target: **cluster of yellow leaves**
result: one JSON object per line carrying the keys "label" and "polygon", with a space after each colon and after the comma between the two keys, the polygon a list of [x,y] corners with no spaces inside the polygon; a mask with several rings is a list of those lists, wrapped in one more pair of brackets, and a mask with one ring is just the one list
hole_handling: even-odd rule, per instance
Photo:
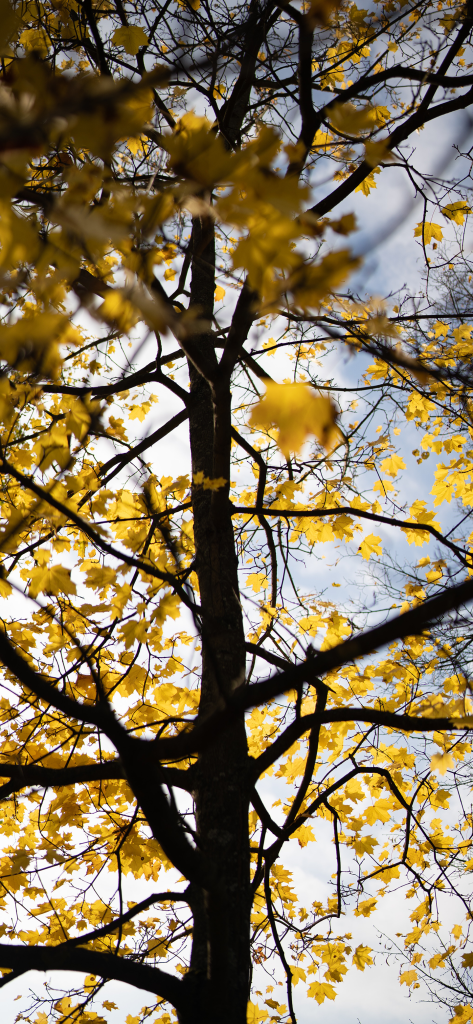
{"label": "cluster of yellow leaves", "polygon": [[[122,94],[111,80],[106,104],[96,83],[79,76],[74,97],[66,77],[57,76],[64,106],[82,93],[84,108],[63,124],[62,192],[50,209],[50,229],[44,239],[33,216],[14,211],[10,200],[30,181],[27,161],[0,165],[0,272],[16,303],[12,316],[0,326],[0,356],[14,371],[0,382],[0,412],[9,454],[16,469],[43,478],[63,512],[12,481],[2,492],[2,554],[25,549],[17,572],[30,597],[54,599],[24,623],[9,622],[10,636],[45,672],[60,674],[67,692],[85,704],[97,700],[96,680],[81,661],[79,642],[92,651],[102,686],[129,729],[154,736],[168,717],[170,732],[182,724],[175,719],[196,716],[199,696],[182,650],[193,641],[179,626],[181,601],[152,571],[173,573],[177,565],[196,591],[192,518],[174,518],[174,508],[191,502],[189,478],[148,476],[145,487],[124,483],[112,491],[100,489],[100,461],[83,447],[91,431],[131,443],[116,409],[100,419],[98,402],[44,397],[34,377],[58,379],[67,356],[89,343],[69,320],[71,286],[87,289],[79,273],[87,267],[89,314],[113,336],[131,333],[139,322],[158,332],[169,328],[180,340],[197,322],[149,292],[157,266],[171,282],[179,272],[179,247],[160,238],[161,226],[176,216],[198,216],[234,230],[231,271],[243,270],[268,311],[287,295],[296,312],[314,309],[338,288],[357,263],[346,248],[310,262],[295,248],[299,240],[331,230],[344,236],[356,228],[352,215],[321,224],[303,213],[309,189],[273,168],[281,146],[276,132],[264,127],[236,152],[228,150],[210,122],[188,111],[158,143],[167,155],[168,185],[141,193],[107,175],[106,165],[125,139],[131,155],[146,155],[151,82]],[[120,780],[54,793],[43,807],[34,792],[24,801],[6,803],[3,835],[15,841],[2,851],[2,892],[21,900],[38,927],[21,931],[19,938],[30,943],[63,941],[65,931],[98,926],[113,919],[107,902],[52,896],[33,883],[36,869],[52,865],[66,880],[92,877],[114,864],[118,848],[122,875],[153,883],[169,863],[140,820],[130,826],[133,805],[126,782]],[[342,847],[382,888],[399,875],[401,805],[371,769],[384,764],[405,796],[416,786],[415,757],[395,738],[390,746],[344,722],[321,730],[318,758],[305,806],[318,795],[319,768],[362,756],[365,774],[340,787],[316,813],[328,823],[337,815]],[[409,639],[382,660],[327,675],[331,707],[342,708],[362,699],[392,711],[466,718],[465,685],[456,676],[443,684],[451,699],[426,692],[426,683],[448,655],[424,637]],[[291,543],[309,545],[351,540],[360,528],[356,511],[382,512],[380,503],[354,496],[327,464],[326,480],[319,493],[297,497],[298,481],[268,481],[264,505],[286,511],[292,524]],[[265,431],[288,459],[312,436],[329,455],[344,441],[335,404],[305,383],[269,383],[250,417],[251,427]],[[61,717],[24,699],[22,718],[10,700],[1,704],[4,758],[20,750],[24,763],[81,766],[102,755],[88,730],[74,738]],[[473,468],[464,424],[446,437],[443,420],[432,421],[446,392],[432,383],[432,392],[410,384],[398,402],[406,420],[423,431],[422,451],[455,454],[450,464],[438,466],[433,493],[436,505],[458,496],[468,508],[473,492]],[[264,600],[257,639],[282,623],[299,642],[312,638],[325,651],[352,635],[351,619],[329,601],[315,600],[291,617],[278,599],[274,608]],[[350,964],[360,971],[373,963],[368,946],[351,947],[333,936],[310,947],[310,962],[292,964],[293,984],[310,979],[308,993],[319,1003],[332,999]],[[16,65],[14,89],[4,82],[6,119],[21,124],[21,97],[28,95],[32,120],[50,117],[45,104],[51,79],[32,58]],[[338,103],[330,106],[331,131],[317,132],[312,152],[340,145],[340,133],[357,139],[388,119],[386,108]],[[469,755],[468,743],[451,746],[434,738],[440,750],[428,762],[434,774],[419,792],[431,808],[447,809],[449,794],[436,781]],[[163,960],[170,950],[169,937],[151,919],[123,926],[122,951]],[[253,709],[247,720],[250,755],[258,758],[284,726],[288,707],[273,704]],[[384,435],[355,457],[362,468],[396,480],[407,465]],[[325,88],[344,82],[345,71],[370,50],[340,39],[328,50],[321,76]],[[276,862],[270,881],[274,900],[292,922],[297,916],[297,898],[290,872]],[[290,788],[287,813],[307,761],[304,740],[293,747],[275,774]],[[111,33],[111,44],[132,57],[149,44],[148,35],[140,25],[122,25]],[[374,170],[390,158],[388,139],[363,139],[366,161],[373,170],[360,187],[367,196],[375,184]],[[444,561],[437,559],[424,575],[405,584],[405,596],[414,603],[443,578]],[[420,829],[413,828],[408,866],[420,871],[432,865],[432,848]],[[368,336],[389,338],[397,334],[386,316],[367,309],[359,318]],[[473,349],[470,324],[453,330],[450,358],[470,359]],[[128,562],[106,558],[99,544],[105,537],[143,560],[132,576]],[[439,817],[429,821],[429,837],[440,857],[454,845]],[[269,997],[263,1009],[249,1003],[249,1022],[284,1016],[286,1006]],[[409,509],[411,523],[441,529],[425,500],[417,499]],[[154,396],[127,402],[123,394],[119,402],[127,420],[144,420]],[[48,53],[49,41],[42,30],[25,28],[20,37],[26,50]],[[381,537],[374,531],[364,536],[357,551],[366,563],[383,552]],[[192,478],[193,491],[220,491],[230,481],[197,473]],[[460,200],[442,207],[444,218],[462,227],[471,210]],[[270,571],[260,564],[246,578],[254,594],[271,587]],[[258,890],[253,917],[255,929],[271,934],[263,892]],[[326,25],[336,3],[314,0],[305,16]],[[426,220],[414,232],[427,245],[444,237],[441,226]],[[302,849],[317,839],[309,817],[293,833]],[[377,360],[369,379],[399,382],[394,369]],[[366,13],[352,5],[346,15],[358,40]],[[73,365],[84,377],[109,364],[90,363],[78,353]],[[14,289],[26,265],[31,279],[31,302]],[[404,528],[407,543],[420,546],[430,538],[427,530]],[[359,900],[354,915],[368,918],[376,906],[376,896]],[[382,501],[394,485],[381,478],[370,488]],[[81,859],[75,860],[74,834],[81,827],[86,838]],[[301,516],[344,504],[353,514]],[[96,542],[67,516],[67,508],[96,532]],[[393,834],[383,847],[378,827],[393,821]],[[315,711],[311,693],[300,702],[302,715]],[[402,973],[401,984],[416,984],[416,970]],[[336,913],[332,897],[314,914]],[[455,1020],[462,1024],[473,1016],[460,1006]],[[448,337],[448,326],[439,322],[433,334]],[[259,817],[252,811],[251,832],[258,836]],[[0,595],[9,595],[10,583],[0,579]],[[247,505],[255,507],[256,491],[247,490]],[[222,302],[227,292],[218,284],[214,299]],[[113,935],[97,947],[112,950]],[[419,913],[412,932],[425,926]]]}

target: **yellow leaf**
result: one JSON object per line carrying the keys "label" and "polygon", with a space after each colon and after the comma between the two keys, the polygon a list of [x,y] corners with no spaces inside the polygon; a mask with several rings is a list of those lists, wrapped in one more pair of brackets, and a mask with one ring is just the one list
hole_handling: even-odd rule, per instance
{"label": "yellow leaf", "polygon": [[[350,844],[357,856],[361,857],[367,852],[370,856],[378,844],[376,839],[370,836],[361,836],[354,839]],[[365,901],[358,906],[360,907],[355,913],[359,916],[368,916],[371,911],[376,904],[376,901]],[[370,909],[365,911],[366,910],[359,909],[366,906],[370,903]]]}
{"label": "yellow leaf", "polygon": [[369,534],[362,542],[358,550],[359,552],[365,560],[369,560],[372,554],[382,555],[381,539],[378,535]]}
{"label": "yellow leaf", "polygon": [[159,625],[163,624],[165,619],[169,617],[175,619],[179,617],[180,611],[180,599],[178,595],[169,593],[162,597],[157,608],[152,615],[152,621]]}
{"label": "yellow leaf", "polygon": [[71,431],[79,441],[83,439],[86,434],[91,421],[91,416],[85,404],[79,399],[70,403],[70,407],[67,416],[67,429]]}
{"label": "yellow leaf", "polygon": [[267,1020],[269,1016],[268,1010],[265,1007],[261,1008],[252,1002],[250,1000],[247,1007],[247,1024],[257,1024],[261,1021]]}
{"label": "yellow leaf", "polygon": [[120,290],[117,289],[108,291],[99,311],[100,316],[108,323],[119,328],[120,331],[127,332],[132,328],[137,321],[138,317],[137,313],[133,305],[124,295]]}
{"label": "yellow leaf", "polygon": [[312,265],[304,262],[295,270],[288,280],[286,286],[288,290],[292,291],[295,303],[305,310],[318,308],[326,296],[335,291],[360,264],[360,259],[352,256],[350,250],[336,250],[327,254],[320,262]]}
{"label": "yellow leaf", "polygon": [[439,753],[432,755],[430,767],[434,771],[438,771],[440,775],[445,775],[448,769],[454,767],[454,759],[450,753],[447,752],[443,754]]}
{"label": "yellow leaf", "polygon": [[418,976],[416,970],[411,970],[405,972],[400,975],[400,984],[407,984],[405,985],[410,986],[417,980]]}
{"label": "yellow leaf", "polygon": [[433,238],[434,240],[441,241],[443,237],[443,233],[441,227],[437,224],[433,222],[421,221],[417,225],[414,231],[414,237],[422,236],[425,245],[431,244]]}
{"label": "yellow leaf", "polygon": [[254,592],[257,593],[260,591],[267,578],[266,573],[250,573],[247,577],[247,585],[251,586]]}
{"label": "yellow leaf", "polygon": [[394,155],[389,147],[389,138],[375,141],[367,141],[365,144],[365,154],[364,159],[369,166],[373,168],[378,166],[379,164],[392,162],[395,158]]}
{"label": "yellow leaf", "polygon": [[442,578],[443,574],[440,569],[433,569],[425,573],[426,577],[429,582],[435,582]]}
{"label": "yellow leaf", "polygon": [[299,826],[294,836],[297,838],[300,847],[303,848],[310,842],[315,842],[316,840],[311,826],[307,824]]}
{"label": "yellow leaf", "polygon": [[377,900],[375,898],[371,898],[360,902],[354,912],[355,916],[360,916],[369,917],[375,908],[377,904]]}
{"label": "yellow leaf", "polygon": [[381,461],[381,470],[394,478],[399,471],[406,468],[405,464],[401,456],[395,454]]}
{"label": "yellow leaf", "polygon": [[306,15],[307,20],[311,26],[318,24],[325,27],[329,24],[330,18],[333,12],[339,8],[341,4],[341,0],[311,0],[310,8]]}
{"label": "yellow leaf", "polygon": [[330,222],[330,228],[337,233],[345,236],[357,229],[357,223],[355,215],[351,213],[344,215],[336,221]]}
{"label": "yellow leaf", "polygon": [[471,209],[465,201],[460,201],[448,204],[442,208],[442,214],[450,220],[460,225],[464,223],[465,216],[471,213]]}
{"label": "yellow leaf", "polygon": [[390,481],[385,479],[375,481],[372,488],[375,493],[378,492],[384,496],[391,491],[395,491],[394,485]]}
{"label": "yellow leaf", "polygon": [[215,301],[220,302],[218,301],[222,301],[226,293],[226,290],[221,286],[217,286],[215,289]]}
{"label": "yellow leaf", "polygon": [[193,481],[194,485],[203,485],[203,489],[206,490],[217,491],[227,484],[228,481],[222,477],[211,479],[213,478],[206,477],[202,471],[196,472],[193,477]]}
{"label": "yellow leaf", "polygon": [[352,103],[336,103],[330,108],[329,115],[330,120],[333,126],[345,134],[349,134],[355,136],[359,135],[361,131],[371,128],[376,122],[376,109],[370,105],[360,108],[355,107]]}
{"label": "yellow leaf", "polygon": [[455,1014],[450,1020],[449,1024],[466,1024],[473,1019],[473,1006],[469,1005],[466,1006],[458,1005],[454,1007]]}
{"label": "yellow leaf", "polygon": [[319,443],[328,450],[334,447],[340,437],[340,433],[336,425],[337,413],[336,407],[329,398],[315,394],[309,387],[303,384],[279,384],[268,380],[265,397],[253,408],[250,420],[251,425],[263,427],[267,429],[274,425],[279,429],[277,443],[284,455],[288,457],[290,452],[298,453],[307,437],[311,434],[315,435]]}
{"label": "yellow leaf", "polygon": [[35,51],[41,58],[47,56],[49,49],[49,42],[47,34],[44,28],[31,28],[22,32],[19,40],[26,52]]}
{"label": "yellow leaf", "polygon": [[153,939],[148,941],[147,948],[148,954],[157,957],[166,957],[168,950],[168,945],[165,940],[161,939]]}
{"label": "yellow leaf", "polygon": [[374,962],[370,954],[372,951],[368,946],[359,945],[353,954],[352,962],[359,971],[364,971],[365,967],[373,964]]}
{"label": "yellow leaf", "polygon": [[121,637],[127,649],[134,645],[135,642],[142,643],[146,642],[148,627],[146,620],[132,620],[124,624],[121,628]]}
{"label": "yellow leaf", "polygon": [[308,993],[309,997],[314,997],[320,1006],[326,998],[334,1000],[336,996],[336,993],[332,985],[325,982],[313,982],[308,989]]}
{"label": "yellow leaf", "polygon": [[42,567],[37,567],[30,571],[30,577],[31,580],[28,593],[31,597],[35,597],[40,593],[55,595],[59,593],[68,594],[76,594],[76,587],[70,576],[70,571],[62,566],[55,565],[48,568]]}
{"label": "yellow leaf", "polygon": [[232,156],[226,149],[221,139],[213,133],[211,123],[207,118],[198,116],[192,111],[188,111],[180,118],[172,135],[166,135],[163,139],[163,145],[169,154],[169,163],[171,167],[179,167],[179,173],[184,173],[195,181],[205,184],[209,184],[228,177],[232,164]]}
{"label": "yellow leaf", "polygon": [[362,191],[364,195],[368,196],[372,188],[376,188],[377,186],[374,175],[380,173],[380,167],[375,167],[364,179],[355,189],[355,192]]}
{"label": "yellow leaf", "polygon": [[115,583],[117,576],[116,571],[109,567],[101,566],[98,563],[89,567],[86,574],[86,584],[89,588],[101,591],[100,597],[106,597],[111,584]]}
{"label": "yellow leaf", "polygon": [[145,46],[148,42],[148,38],[142,27],[138,26],[123,26],[115,30],[111,40],[115,45],[123,47],[128,54],[132,55],[136,55],[141,46]]}

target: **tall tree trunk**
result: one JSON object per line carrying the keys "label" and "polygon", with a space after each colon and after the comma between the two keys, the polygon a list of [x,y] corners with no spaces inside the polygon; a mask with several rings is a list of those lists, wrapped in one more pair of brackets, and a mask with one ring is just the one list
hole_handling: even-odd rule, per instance
{"label": "tall tree trunk", "polygon": [[[245,1024],[249,985],[250,865],[248,826],[249,792],[249,765],[244,719],[200,755],[196,766],[194,795],[196,815],[197,841],[210,862],[215,885],[213,892],[195,893],[193,950],[188,982],[193,995],[192,1024]],[[228,484],[217,494],[199,484],[193,484],[193,499],[196,564],[202,607],[202,680],[200,714],[205,715],[223,698],[244,681],[245,667],[244,633],[238,586],[237,559],[228,498]],[[230,429],[231,395],[229,386],[219,390],[217,402],[215,389],[190,361],[190,436],[193,478],[200,473],[213,480],[226,463],[225,480],[230,480]],[[213,313],[215,253],[213,223],[196,219],[193,234],[193,261],[190,305],[199,308],[201,316],[210,321]],[[207,365],[217,371],[217,360],[210,331],[195,339]]]}

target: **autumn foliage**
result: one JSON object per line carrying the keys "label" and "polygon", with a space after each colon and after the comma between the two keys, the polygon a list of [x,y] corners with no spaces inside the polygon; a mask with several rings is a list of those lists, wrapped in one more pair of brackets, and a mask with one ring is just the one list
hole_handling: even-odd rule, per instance
{"label": "autumn foliage", "polygon": [[[295,1023],[298,1011],[334,998],[348,971],[376,970],[366,922],[393,890],[405,900],[404,934],[397,938],[401,986],[413,993],[422,985],[447,1006],[454,1024],[473,1020],[471,753],[471,614],[473,594],[473,327],[470,282],[470,161],[462,112],[473,105],[472,5],[449,0],[377,0],[368,10],[330,0],[155,0],[155,8],[136,0],[0,0],[0,168],[0,779],[0,988],[34,970],[49,971],[46,985],[19,1005],[19,1018],[40,1024],[115,1021],[114,981],[144,992],[127,1024]],[[406,177],[415,196],[415,225],[404,223],[404,244],[424,268],[424,286],[383,299],[368,296],[363,231],[379,194],[390,204],[392,174]],[[455,152],[420,171],[424,127],[458,124]],[[325,889],[312,892],[287,866],[292,843],[311,864],[327,849]],[[389,235],[377,242],[380,267]]]}

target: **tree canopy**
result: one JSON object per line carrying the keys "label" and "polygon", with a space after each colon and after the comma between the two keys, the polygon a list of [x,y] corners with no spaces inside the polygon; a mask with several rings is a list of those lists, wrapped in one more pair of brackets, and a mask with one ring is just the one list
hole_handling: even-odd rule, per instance
{"label": "tree canopy", "polygon": [[[344,911],[369,919],[382,895],[397,888],[407,899],[400,982],[413,992],[425,981],[446,1003],[456,1024],[473,1020],[470,873],[473,867],[470,664],[473,586],[473,333],[469,262],[471,195],[468,115],[473,103],[472,3],[377,0],[365,11],[350,0],[155,0],[155,7],[135,0],[1,0],[0,165],[0,663],[0,799],[0,988],[34,969],[53,973],[19,1016],[36,1024],[115,1020],[106,982],[119,980],[147,993],[147,1006],[127,1024],[297,1023],[296,1007],[332,1000],[349,969],[365,971],[375,962],[372,946],[352,943],[343,921]],[[391,204],[393,174],[408,181],[419,218],[409,244],[425,264],[425,288],[382,298],[367,295],[360,227],[374,200]],[[333,836],[324,892],[309,893],[287,864],[294,843],[311,864],[328,829]],[[441,140],[447,118],[457,145],[440,154],[422,143],[432,121]],[[55,971],[76,972],[70,990],[58,993]],[[381,265],[388,236],[377,245]]]}

